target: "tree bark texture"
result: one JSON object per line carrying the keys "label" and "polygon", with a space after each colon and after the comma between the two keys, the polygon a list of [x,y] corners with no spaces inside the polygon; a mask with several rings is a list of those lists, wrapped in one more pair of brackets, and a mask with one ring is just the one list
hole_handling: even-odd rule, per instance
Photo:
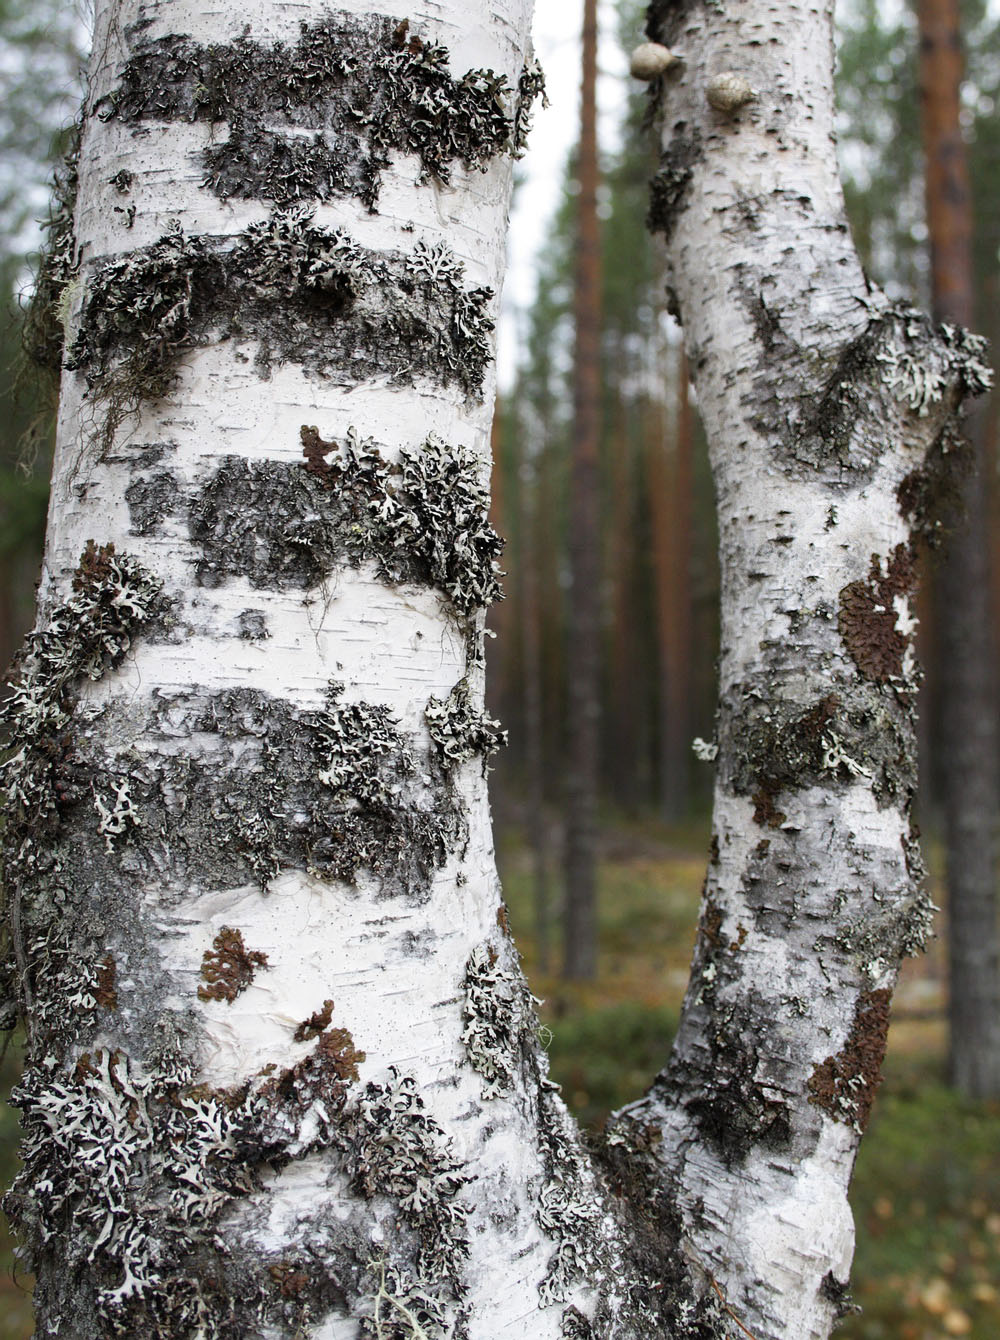
{"label": "tree bark texture", "polygon": [[[973,415],[969,425],[975,467],[962,483],[944,558],[936,573],[937,617],[940,639],[940,767],[946,831],[948,900],[950,1067],[953,1081],[962,1092],[978,1098],[1000,1097],[1000,929],[997,904],[997,826],[1000,809],[1000,763],[993,651],[994,612],[991,568],[989,475],[986,466],[987,415]],[[934,311],[939,320],[967,326],[974,320],[972,205],[966,150],[960,122],[960,97],[964,66],[959,7],[955,0],[923,0],[919,6],[921,99],[926,166],[926,192]]]}
{"label": "tree bark texture", "polygon": [[914,784],[913,532],[931,523],[936,488],[949,467],[957,404],[990,381],[982,341],[888,302],[867,284],[848,234],[833,144],[831,6],[794,3],[729,6],[653,0],[648,35],[682,56],[652,88],[662,135],[662,159],[652,190],[651,225],[666,234],[673,291],[709,443],[718,500],[722,578],[720,688],[713,843],[691,980],[672,1060],[644,1100],[621,1114],[624,1137],[655,1133],[652,1157],[678,1211],[686,1248],[740,1326],[757,1337],[807,1340],[826,1335],[844,1302],[854,1234],[845,1191],[878,1082],[893,987],[901,957],[920,948],[931,922],[909,810]]}
{"label": "tree bark texture", "polygon": [[[21,1087],[24,1168],[6,1202],[35,1272],[38,1337],[377,1340],[729,1340],[825,1337],[844,1292],[852,1240],[845,1183],[873,1094],[898,956],[919,944],[928,918],[905,811],[913,783],[907,514],[926,515],[933,459],[959,397],[984,379],[979,345],[867,292],[845,236],[830,143],[828,16],[794,5],[732,19],[709,7],[683,12],[686,64],[662,92],[684,165],[675,199],[674,275],[716,463],[726,567],[716,846],[681,1037],[670,1067],[589,1153],[549,1081],[494,872],[483,766],[502,734],[483,709],[483,608],[497,593],[498,540],[487,522],[493,319],[511,168],[536,74],[526,56],[527,2],[417,4],[405,20],[353,5],[334,12],[121,1],[101,10],[79,160],[79,197],[57,226],[42,286],[51,350],[64,367],[56,477],[38,622],[3,714],[7,973],[29,1037]],[[740,60],[761,87],[758,103],[725,120],[704,101],[706,80]]]}
{"label": "tree bark texture", "polygon": [[597,198],[598,179],[596,97],[598,20],[596,0],[584,0],[581,117],[578,166],[577,247],[574,280],[574,408],[570,495],[570,554],[571,574],[568,652],[568,741],[564,935],[564,975],[572,980],[594,977],[597,961],[596,844],[600,692],[600,519],[599,515],[600,365],[600,244]]}

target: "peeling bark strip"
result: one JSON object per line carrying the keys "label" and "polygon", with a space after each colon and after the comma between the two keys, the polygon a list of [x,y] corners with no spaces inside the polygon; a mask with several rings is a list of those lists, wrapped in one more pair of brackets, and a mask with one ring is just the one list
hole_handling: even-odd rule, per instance
{"label": "peeling bark strip", "polygon": [[[488,520],[489,499],[478,458],[431,435],[419,448],[402,447],[397,463],[386,462],[371,440],[362,440],[350,429],[342,447],[321,438],[315,426],[301,428],[304,464],[225,457],[188,506],[191,535],[200,550],[197,577],[205,586],[216,586],[233,577],[247,578],[255,588],[312,587],[325,580],[339,565],[375,561],[381,578],[390,584],[419,583],[437,587],[464,618],[502,597],[498,560],[504,544]],[[147,526],[153,478],[137,492],[132,512],[134,528]]]}
{"label": "peeling bark strip", "polygon": [[84,374],[91,394],[105,416],[100,438],[108,447],[118,426],[146,400],[163,398],[176,386],[178,363],[193,348],[223,339],[257,341],[256,368],[265,377],[274,364],[296,362],[318,377],[349,385],[379,373],[403,385],[422,375],[443,386],[456,385],[470,396],[481,392],[494,323],[487,314],[492,290],[463,288],[464,268],[443,242],[432,245],[420,241],[410,253],[378,253],[362,247],[342,231],[312,224],[312,207],[300,205],[279,211],[230,240],[183,234],[179,227],[151,246],[98,264],[89,280],[83,314],[65,366]]}
{"label": "peeling bark strip", "polygon": [[[410,32],[409,20],[331,13],[317,23],[303,23],[298,43],[264,45],[243,35],[228,45],[201,46],[191,38],[175,35],[136,42],[117,87],[96,104],[96,115],[128,124],[179,121],[229,122],[229,139],[202,150],[207,187],[224,199],[233,196],[287,204],[302,198],[325,200],[335,195],[355,195],[373,210],[393,152],[419,156],[423,174],[447,184],[453,162],[484,171],[496,154],[523,152],[530,123],[531,104],[542,88],[541,72],[533,61],[524,66],[516,91],[490,69],[470,69],[458,80],[451,75],[447,49]],[[295,132],[315,131],[311,139]]]}

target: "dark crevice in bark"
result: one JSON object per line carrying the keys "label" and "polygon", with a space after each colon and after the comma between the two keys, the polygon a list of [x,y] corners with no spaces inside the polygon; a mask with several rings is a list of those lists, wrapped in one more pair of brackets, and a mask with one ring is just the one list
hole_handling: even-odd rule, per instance
{"label": "dark crevice in bark", "polygon": [[184,235],[179,227],[151,246],[96,264],[66,366],[83,374],[102,421],[98,436],[107,451],[120,424],[145,401],[164,397],[176,386],[179,362],[189,350],[223,340],[256,342],[255,370],[266,377],[274,365],[293,362],[319,377],[352,386],[376,374],[407,385],[420,375],[473,396],[480,392],[490,353],[490,289],[463,287],[464,268],[443,244],[431,247],[420,241],[410,254],[374,252],[359,245],[342,230],[314,225],[310,206],[292,206],[230,239]]}
{"label": "dark crevice in bark", "polygon": [[447,184],[454,163],[484,171],[495,156],[523,151],[533,101],[543,86],[537,65],[526,65],[516,90],[492,70],[472,69],[457,79],[450,73],[448,50],[411,32],[408,20],[331,13],[315,24],[303,23],[297,44],[265,44],[243,35],[228,44],[202,46],[188,36],[172,35],[150,40],[139,35],[115,89],[95,104],[95,115],[133,125],[178,121],[229,122],[229,137],[202,150],[206,187],[224,199],[230,196],[286,203],[305,198],[325,200],[337,195],[354,195],[374,210],[392,153],[417,155],[424,175]]}
{"label": "dark crevice in bark", "polygon": [[650,183],[650,201],[646,224],[650,231],[661,233],[665,241],[669,242],[678,219],[685,206],[689,187],[696,167],[704,155],[700,133],[696,127],[690,129],[681,122],[674,127],[674,134],[669,146],[661,151],[659,168]]}

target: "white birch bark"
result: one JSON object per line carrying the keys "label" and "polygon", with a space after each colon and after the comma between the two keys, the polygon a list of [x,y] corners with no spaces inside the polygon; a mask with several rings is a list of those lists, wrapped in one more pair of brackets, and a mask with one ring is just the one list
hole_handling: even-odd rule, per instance
{"label": "white birch bark", "polygon": [[[828,17],[799,6],[671,9],[686,58],[664,76],[667,149],[655,212],[674,233],[674,278],[717,470],[726,574],[715,854],[682,1032],[670,1066],[591,1158],[547,1080],[494,871],[483,766],[499,734],[482,710],[482,634],[497,552],[485,515],[493,380],[490,346],[530,4],[418,3],[405,22],[350,2],[334,13],[258,0],[244,10],[118,0],[101,11],[80,158],[75,240],[61,227],[44,291],[67,322],[58,454],[39,620],[4,717],[12,745],[4,770],[8,970],[30,1033],[22,1107],[25,1167],[6,1203],[36,1269],[38,1336],[270,1337],[639,1340],[826,1336],[849,1266],[846,1178],[875,1081],[898,958],[925,930],[905,809],[913,786],[906,510],[921,522],[951,410],[981,376],[974,342],[891,309],[865,286],[846,238],[830,145]],[[758,101],[733,114],[710,109],[705,85],[731,68],[759,84]]]}
{"label": "white birch bark", "polygon": [[622,1114],[621,1131],[654,1129],[660,1182],[676,1201],[686,1249],[739,1327],[761,1340],[813,1340],[827,1335],[846,1294],[854,1238],[846,1194],[859,1138],[877,1086],[892,989],[902,954],[920,948],[930,921],[908,809],[915,783],[912,537],[926,515],[933,470],[947,470],[952,414],[964,394],[983,389],[982,342],[892,306],[865,281],[847,229],[834,149],[831,3],[662,3],[651,5],[649,36],[681,56],[654,85],[664,157],[653,185],[651,224],[667,235],[672,287],[710,445],[720,520],[722,588],[720,689],[713,849],[691,982],[672,1061],[643,1101]]}

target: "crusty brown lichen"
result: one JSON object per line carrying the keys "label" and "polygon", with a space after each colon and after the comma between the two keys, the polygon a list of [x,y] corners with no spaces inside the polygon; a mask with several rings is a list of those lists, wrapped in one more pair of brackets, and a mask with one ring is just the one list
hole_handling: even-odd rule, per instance
{"label": "crusty brown lichen", "polygon": [[900,614],[896,601],[911,595],[916,583],[915,561],[911,547],[899,544],[889,557],[884,569],[878,555],[872,555],[869,577],[848,584],[840,591],[839,630],[860,674],[873,681],[882,684],[901,679],[904,672],[904,658],[912,642],[912,634],[899,628]]}
{"label": "crusty brown lichen", "polygon": [[880,989],[861,993],[857,1003],[851,1029],[843,1049],[816,1065],[809,1080],[810,1101],[821,1108],[837,1121],[851,1125],[861,1133],[866,1128],[881,1079],[881,1070],[885,1055],[890,1015],[891,990]]}
{"label": "crusty brown lichen", "polygon": [[212,950],[204,951],[201,974],[207,984],[198,987],[198,996],[202,1001],[217,1000],[232,1003],[252,982],[258,968],[267,967],[268,957],[264,952],[247,950],[240,930],[225,925],[214,938]]}

